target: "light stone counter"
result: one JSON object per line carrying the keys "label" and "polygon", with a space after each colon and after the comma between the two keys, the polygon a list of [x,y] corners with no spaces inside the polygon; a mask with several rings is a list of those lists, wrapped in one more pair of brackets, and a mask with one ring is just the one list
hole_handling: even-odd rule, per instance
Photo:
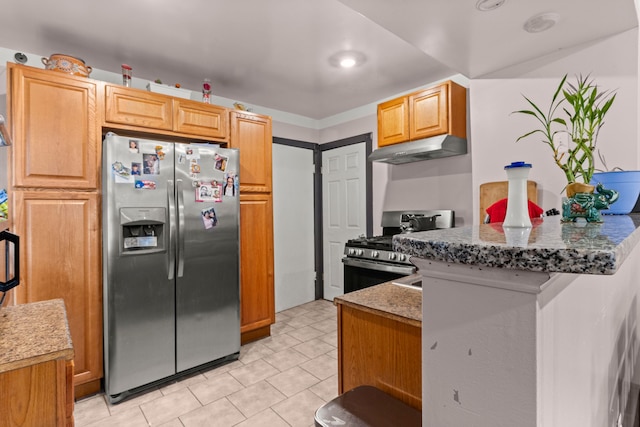
{"label": "light stone counter", "polygon": [[66,316],[65,306],[62,299],[51,300],[0,308],[0,373],[21,368],[48,361],[60,359],[69,360],[73,359],[74,353]]}
{"label": "light stone counter", "polygon": [[624,412],[637,401],[640,346],[640,229],[640,215],[605,215],[603,224],[572,223],[562,224],[559,217],[549,217],[533,226],[529,234],[506,234],[499,223],[430,231],[393,236],[395,251],[409,254],[422,275],[422,381],[423,425],[443,427],[473,426],[478,427],[595,427],[633,424]]}
{"label": "light stone counter", "polygon": [[614,274],[640,240],[640,215],[605,215],[603,224],[573,223],[560,223],[560,216],[550,217],[534,222],[534,226],[527,237],[513,236],[513,242],[499,223],[396,235],[393,239],[395,250],[421,258],[471,265],[533,271],[576,273],[587,274]]}
{"label": "light stone counter", "polygon": [[386,282],[381,284],[345,294],[337,297],[333,300],[335,304],[342,304],[354,307],[417,327],[421,327],[422,323],[422,297],[420,289],[406,286],[400,286],[390,282]]}

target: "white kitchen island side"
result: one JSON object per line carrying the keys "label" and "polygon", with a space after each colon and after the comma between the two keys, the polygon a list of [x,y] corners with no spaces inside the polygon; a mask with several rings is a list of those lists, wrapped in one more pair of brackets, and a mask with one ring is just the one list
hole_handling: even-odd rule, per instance
{"label": "white kitchen island side", "polygon": [[394,249],[411,255],[423,276],[423,367],[423,426],[526,427],[589,427],[616,426],[625,416],[625,410],[636,405],[639,371],[635,369],[639,346],[637,321],[639,312],[640,274],[640,215],[605,216],[602,224],[560,223],[559,217],[537,220],[528,237],[517,245],[507,244],[501,224],[488,224],[394,236]]}

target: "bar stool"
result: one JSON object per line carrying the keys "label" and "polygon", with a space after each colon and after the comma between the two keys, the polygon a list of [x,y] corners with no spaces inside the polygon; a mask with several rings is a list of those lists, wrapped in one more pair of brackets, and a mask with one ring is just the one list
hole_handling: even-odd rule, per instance
{"label": "bar stool", "polygon": [[339,396],[322,406],[315,413],[315,427],[332,427],[336,426],[355,427],[420,427],[422,419],[421,412],[399,400],[372,386],[364,385],[355,388]]}

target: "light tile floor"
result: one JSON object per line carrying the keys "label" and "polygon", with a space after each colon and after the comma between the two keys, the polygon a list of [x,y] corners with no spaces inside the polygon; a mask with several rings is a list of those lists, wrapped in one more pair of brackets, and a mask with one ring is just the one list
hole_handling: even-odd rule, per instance
{"label": "light tile floor", "polygon": [[337,396],[337,332],[336,309],[330,301],[318,300],[277,313],[276,322],[272,327],[272,336],[241,347],[239,360],[217,368],[196,373],[115,405],[109,405],[102,393],[76,402],[74,414],[76,427],[157,427],[262,427],[310,427],[314,425],[314,412],[322,405]]}

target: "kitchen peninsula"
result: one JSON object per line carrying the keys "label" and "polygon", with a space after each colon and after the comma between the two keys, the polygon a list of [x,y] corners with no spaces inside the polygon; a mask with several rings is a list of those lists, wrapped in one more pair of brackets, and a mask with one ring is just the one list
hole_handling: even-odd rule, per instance
{"label": "kitchen peninsula", "polygon": [[394,236],[394,250],[410,255],[423,276],[422,380],[423,400],[423,424],[427,426],[597,426],[614,425],[624,418],[627,405],[635,408],[637,397],[636,363],[640,344],[637,327],[640,266],[640,215],[614,215],[605,217],[603,224],[561,223],[558,216],[535,223],[529,233],[513,236],[505,233],[500,224],[488,224]]}

